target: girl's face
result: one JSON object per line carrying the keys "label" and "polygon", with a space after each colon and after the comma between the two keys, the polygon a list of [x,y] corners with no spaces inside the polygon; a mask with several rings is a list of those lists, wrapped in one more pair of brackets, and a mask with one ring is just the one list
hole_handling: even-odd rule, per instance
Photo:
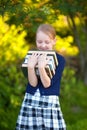
{"label": "girl's face", "polygon": [[36,45],[38,50],[44,50],[42,51],[47,50],[52,50],[54,45],[55,45],[56,40],[55,39],[51,39],[48,35],[41,31],[39,31],[36,36]]}

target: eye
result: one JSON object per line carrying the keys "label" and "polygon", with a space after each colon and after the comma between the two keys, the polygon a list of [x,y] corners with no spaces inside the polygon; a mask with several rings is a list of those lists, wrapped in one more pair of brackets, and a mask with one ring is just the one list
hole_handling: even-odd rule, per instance
{"label": "eye", "polygon": [[46,44],[49,44],[51,42],[49,41],[45,41]]}
{"label": "eye", "polygon": [[43,42],[41,40],[37,40],[37,43],[41,44]]}

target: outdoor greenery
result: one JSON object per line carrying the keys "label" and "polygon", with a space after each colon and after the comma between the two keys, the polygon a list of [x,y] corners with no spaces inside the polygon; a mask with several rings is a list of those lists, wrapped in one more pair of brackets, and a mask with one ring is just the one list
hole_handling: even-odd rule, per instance
{"label": "outdoor greenery", "polygon": [[57,42],[54,48],[57,52],[63,54],[66,60],[66,65],[64,70],[62,79],[61,83],[60,98],[61,109],[62,109],[67,126],[67,130],[87,130],[87,102],[86,104],[87,96],[87,66],[86,68],[87,62],[87,1],[77,0],[55,0],[57,1],[51,0],[44,0],[43,2],[40,0],[0,0],[0,130],[14,130],[17,118],[24,95],[26,90],[27,80],[24,76],[21,69],[21,65],[28,50],[35,48],[35,33],[37,28],[39,24],[44,23],[49,23],[53,25],[56,30],[57,34],[56,39],[57,37]]}

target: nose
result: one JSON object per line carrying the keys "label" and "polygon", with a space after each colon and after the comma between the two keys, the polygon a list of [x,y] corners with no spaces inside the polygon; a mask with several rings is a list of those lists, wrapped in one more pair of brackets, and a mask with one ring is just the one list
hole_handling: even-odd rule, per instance
{"label": "nose", "polygon": [[44,42],[42,45],[43,48],[46,46]]}

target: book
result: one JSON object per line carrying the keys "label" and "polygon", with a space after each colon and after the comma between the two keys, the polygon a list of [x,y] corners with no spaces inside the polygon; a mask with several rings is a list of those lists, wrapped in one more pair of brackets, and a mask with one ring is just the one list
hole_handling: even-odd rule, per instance
{"label": "book", "polygon": [[[55,51],[45,51],[35,50],[32,50],[28,51],[27,55],[25,56],[24,63],[23,61],[21,68],[22,66],[22,70],[25,76],[27,77],[28,76],[27,71],[28,64],[27,66],[29,56],[33,54],[31,53],[36,53],[41,54],[45,53],[48,55],[46,56],[50,58],[50,59],[48,63],[45,68],[47,73],[50,78],[52,78],[55,73],[56,66],[58,65],[58,62]],[[37,76],[39,76],[38,65],[38,63],[35,67],[35,71]]]}
{"label": "book", "polygon": [[48,57],[49,56],[52,56],[54,58],[54,62],[57,67],[58,63],[58,62],[55,51],[51,50],[46,51],[36,50],[32,50],[28,51],[27,55],[31,55],[32,53],[36,53],[41,54],[46,53]]}
{"label": "book", "polygon": [[[23,73],[26,78],[28,77],[27,67],[29,67],[25,64],[22,64],[21,68],[22,68]],[[50,78],[52,78],[52,77],[54,73],[52,71],[51,73],[50,66],[48,64],[45,68],[47,73]],[[36,75],[39,76],[39,72],[38,67],[37,65],[35,68]]]}

